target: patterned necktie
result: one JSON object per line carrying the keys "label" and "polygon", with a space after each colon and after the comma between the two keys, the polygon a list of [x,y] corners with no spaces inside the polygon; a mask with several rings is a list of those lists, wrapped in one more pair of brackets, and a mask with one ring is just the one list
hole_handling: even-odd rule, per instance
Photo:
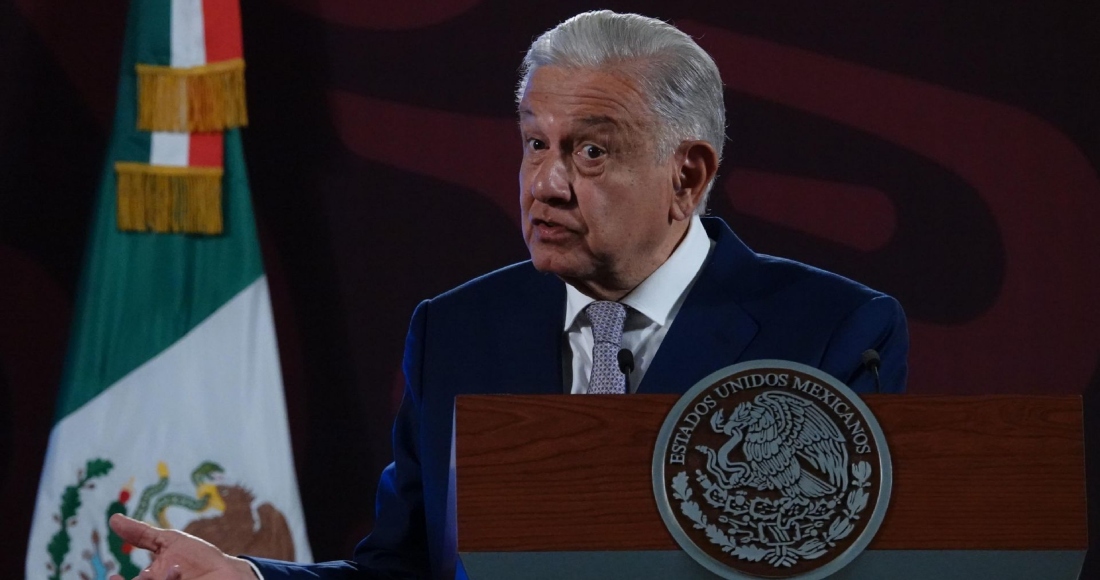
{"label": "patterned necktie", "polygon": [[593,337],[592,364],[588,394],[626,394],[626,377],[620,369],[618,362],[618,354],[620,350],[626,313],[626,307],[617,302],[597,301],[588,305],[585,310],[592,325]]}

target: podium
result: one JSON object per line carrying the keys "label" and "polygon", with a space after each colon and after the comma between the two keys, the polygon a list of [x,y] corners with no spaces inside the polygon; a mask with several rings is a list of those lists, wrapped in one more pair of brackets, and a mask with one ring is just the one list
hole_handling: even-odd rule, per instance
{"label": "podium", "polygon": [[[451,496],[460,559],[470,579],[633,578],[712,579],[716,577],[681,551],[662,522],[653,496],[651,468],[656,435],[678,396],[663,395],[595,396],[459,396],[456,401]],[[893,491],[884,522],[866,550],[831,578],[1043,579],[1077,578],[1088,550],[1082,404],[1080,397],[867,395],[863,397],[884,430],[893,460]]]}

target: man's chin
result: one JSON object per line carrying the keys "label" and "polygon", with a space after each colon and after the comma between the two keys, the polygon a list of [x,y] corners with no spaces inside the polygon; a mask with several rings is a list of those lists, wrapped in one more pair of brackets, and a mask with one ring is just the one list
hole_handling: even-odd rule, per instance
{"label": "man's chin", "polygon": [[556,275],[564,279],[575,279],[584,277],[585,269],[573,261],[567,259],[563,256],[559,254],[536,252],[532,252],[531,259],[533,265],[537,271],[544,273]]}

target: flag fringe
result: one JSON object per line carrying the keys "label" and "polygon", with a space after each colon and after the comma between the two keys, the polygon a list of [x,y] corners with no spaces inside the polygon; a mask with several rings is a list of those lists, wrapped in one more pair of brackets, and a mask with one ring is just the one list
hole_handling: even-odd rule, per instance
{"label": "flag fringe", "polygon": [[222,198],[222,183],[223,169],[219,167],[190,167],[156,166],[141,163],[119,162],[115,166],[118,179],[117,196],[117,214],[118,228],[123,231],[167,233],[187,233],[213,235],[223,233]]}
{"label": "flag fringe", "polygon": [[138,129],[146,131],[190,132],[216,132],[231,128],[246,126],[248,122],[245,94],[244,59],[237,58],[194,67],[182,68],[141,64],[136,65],[138,80]]}

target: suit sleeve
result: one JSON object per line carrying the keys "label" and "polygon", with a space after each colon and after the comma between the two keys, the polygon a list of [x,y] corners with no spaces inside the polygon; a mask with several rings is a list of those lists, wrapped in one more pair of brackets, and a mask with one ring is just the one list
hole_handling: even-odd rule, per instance
{"label": "suit sleeve", "polygon": [[429,301],[420,304],[414,313],[406,342],[403,364],[403,369],[406,380],[405,392],[393,427],[393,447],[394,461],[384,471],[380,479],[376,501],[376,517],[374,531],[356,547],[355,561],[372,570],[384,571],[383,578],[427,578],[430,574],[427,535],[424,507],[419,444],[421,413],[421,379],[425,334],[427,327]]}
{"label": "suit sleeve", "polygon": [[414,312],[406,342],[403,363],[406,385],[403,399],[394,424],[393,435],[394,461],[383,471],[377,491],[375,524],[372,533],[357,545],[353,560],[315,564],[297,564],[257,558],[247,558],[257,565],[265,580],[318,579],[332,580],[371,579],[403,579],[428,578],[430,574],[420,466],[419,435],[422,361],[429,302],[425,300]]}
{"label": "suit sleeve", "polygon": [[906,318],[901,306],[893,297],[880,295],[862,304],[850,313],[835,329],[824,352],[820,368],[845,383],[857,393],[876,393],[874,374],[862,365],[861,354],[868,349],[875,349],[881,357],[880,372],[881,393],[903,393],[906,387],[909,340]]}

